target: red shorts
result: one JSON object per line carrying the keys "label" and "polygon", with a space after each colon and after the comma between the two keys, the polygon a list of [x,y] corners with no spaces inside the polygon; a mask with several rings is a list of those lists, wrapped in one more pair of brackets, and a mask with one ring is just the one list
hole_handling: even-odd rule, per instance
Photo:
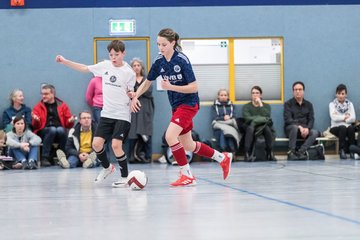
{"label": "red shorts", "polygon": [[198,111],[199,107],[197,105],[193,107],[186,105],[180,105],[173,111],[172,115],[171,122],[183,128],[182,132],[179,134],[182,135],[192,130],[193,126],[193,119]]}

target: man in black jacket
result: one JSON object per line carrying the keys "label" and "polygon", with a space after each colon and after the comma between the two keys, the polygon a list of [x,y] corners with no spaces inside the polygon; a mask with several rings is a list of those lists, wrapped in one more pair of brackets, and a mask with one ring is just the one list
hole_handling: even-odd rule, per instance
{"label": "man in black jacket", "polygon": [[59,165],[63,168],[74,168],[80,166],[86,168],[90,168],[99,166],[99,161],[98,161],[95,153],[92,148],[92,143],[95,129],[96,129],[95,123],[92,121],[92,117],[90,111],[82,111],[79,115],[79,122],[69,132],[68,138],[66,143],[65,150],[66,154],[61,150],[57,150],[57,156],[59,161]]}
{"label": "man in black jacket", "polygon": [[[293,84],[292,88],[294,97],[287,101],[284,106],[284,114],[285,132],[289,140],[289,145],[288,160],[303,160],[307,159],[306,150],[312,145],[313,145],[319,135],[319,131],[312,129],[314,125],[314,112],[312,103],[304,99],[305,86],[303,82],[298,81]],[[298,138],[306,139],[297,151],[296,149],[296,142]]]}

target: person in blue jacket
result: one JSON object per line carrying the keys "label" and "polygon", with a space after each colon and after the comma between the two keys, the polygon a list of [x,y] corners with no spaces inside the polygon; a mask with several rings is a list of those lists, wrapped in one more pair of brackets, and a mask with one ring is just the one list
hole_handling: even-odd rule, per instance
{"label": "person in blue jacket", "polygon": [[2,119],[5,132],[8,132],[12,130],[13,126],[13,122],[14,118],[18,115],[22,115],[23,116],[26,123],[27,127],[31,129],[32,118],[31,117],[31,109],[24,104],[24,95],[22,90],[20,89],[14,89],[10,94],[9,98],[10,100],[10,106],[4,110]]}

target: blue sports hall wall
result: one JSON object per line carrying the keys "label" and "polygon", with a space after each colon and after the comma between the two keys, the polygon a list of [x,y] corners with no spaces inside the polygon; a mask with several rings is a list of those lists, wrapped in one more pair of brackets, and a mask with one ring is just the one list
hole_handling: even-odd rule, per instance
{"label": "blue sports hall wall", "polygon": [[[8,96],[13,88],[23,88],[27,105],[33,107],[40,99],[40,84],[44,82],[53,83],[57,89],[57,96],[67,102],[73,112],[77,113],[87,107],[84,96],[87,85],[92,75],[76,72],[56,63],[55,56],[61,54],[70,59],[87,64],[93,64],[93,37],[108,37],[108,19],[137,19],[137,36],[149,36],[151,40],[151,59],[157,55],[156,36],[160,28],[171,27],[185,38],[284,36],[284,60],[285,100],[292,96],[291,84],[295,81],[302,80],[306,85],[305,97],[314,104],[316,115],[315,127],[323,132],[329,125],[328,103],[334,99],[336,86],[340,83],[345,83],[349,89],[349,97],[355,105],[358,116],[360,112],[359,78],[360,74],[360,5],[338,5],[339,1],[302,1],[304,5],[266,6],[234,6],[156,7],[157,0],[152,7],[147,7],[144,1],[134,1],[142,4],[132,7],[99,6],[100,1],[88,1],[88,6],[77,5],[80,1],[50,1],[35,1],[25,0],[27,8],[10,8],[2,1],[0,7],[0,64],[1,68],[0,107],[1,112],[9,105]],[[170,109],[167,99],[166,93],[154,91],[156,110],[154,125],[155,130],[153,144],[155,154],[160,152],[161,137],[170,119]],[[202,106],[195,120],[195,128],[203,139],[211,138],[210,106]],[[283,136],[283,104],[274,104],[271,109],[278,136]],[[240,117],[242,105],[238,105],[237,110]],[[221,1],[209,1],[217,5]],[[345,4],[357,3],[346,0]],[[244,1],[245,5],[251,5],[249,1]],[[116,1],[106,1],[112,4]],[[276,5],[275,1],[268,2]]]}
{"label": "blue sports hall wall", "polygon": [[[25,0],[25,7],[28,8],[85,8],[92,7],[90,8],[101,7],[168,7],[191,6],[243,6],[288,5],[330,5],[359,4],[360,0],[304,0],[300,1],[278,0],[189,0],[177,1],[155,0],[150,1],[146,0],[118,1],[120,0],[109,0],[105,1],[101,0],[89,0],[85,1],[81,0],[59,0],[55,1],[41,0]],[[11,8],[10,1],[0,1],[0,8]]]}

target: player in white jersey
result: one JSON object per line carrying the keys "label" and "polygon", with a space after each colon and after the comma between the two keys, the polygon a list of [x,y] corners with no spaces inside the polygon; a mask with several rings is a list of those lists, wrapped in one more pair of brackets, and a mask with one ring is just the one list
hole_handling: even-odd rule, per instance
{"label": "player in white jersey", "polygon": [[92,146],[96,153],[103,167],[100,173],[94,181],[99,182],[103,180],[109,175],[115,171],[115,166],[109,162],[104,146],[106,139],[112,138],[112,147],[120,167],[121,175],[120,179],[112,184],[113,187],[120,187],[125,185],[128,174],[128,169],[126,156],[122,146],[128,134],[130,127],[130,99],[127,92],[132,91],[135,84],[135,74],[131,67],[123,60],[125,53],[125,46],[123,42],[119,40],[113,40],[107,47],[109,54],[109,59],[94,65],[89,66],[69,60],[60,55],[56,56],[56,61],[66,66],[81,72],[91,72],[96,76],[102,77],[103,97],[103,109],[101,113],[101,117],[94,137]]}

